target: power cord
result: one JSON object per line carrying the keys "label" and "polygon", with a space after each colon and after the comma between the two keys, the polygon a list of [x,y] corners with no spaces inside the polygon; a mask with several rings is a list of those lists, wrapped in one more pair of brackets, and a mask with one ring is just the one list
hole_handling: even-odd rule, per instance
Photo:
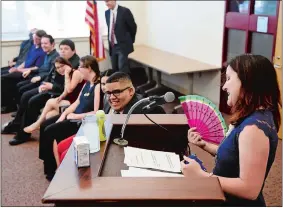
{"label": "power cord", "polygon": [[[148,114],[144,114],[146,118],[154,124],[161,128],[169,133],[173,136],[172,132],[168,130],[168,129],[164,127],[159,124],[158,124],[150,118],[146,115]],[[192,155],[191,154],[191,150],[189,144],[187,145],[188,151],[188,155],[186,155],[186,152],[185,155],[186,156]]]}
{"label": "power cord", "polygon": [[152,122],[154,124],[166,131],[171,133],[169,130],[162,126],[153,121],[152,119],[147,116],[147,114],[144,114],[146,118]]}

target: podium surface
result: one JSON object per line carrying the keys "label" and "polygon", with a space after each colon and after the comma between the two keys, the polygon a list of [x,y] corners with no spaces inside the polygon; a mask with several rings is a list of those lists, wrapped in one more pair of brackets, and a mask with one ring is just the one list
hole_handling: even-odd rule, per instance
{"label": "podium surface", "polygon": [[[224,195],[219,182],[217,178],[213,178],[155,177],[121,177],[121,170],[129,169],[124,163],[124,148],[113,143],[113,139],[120,136],[121,127],[126,118],[126,115],[107,115],[105,126],[107,138],[107,142],[101,142],[100,151],[90,155],[91,166],[87,168],[77,168],[74,161],[73,143],[72,144],[49,186],[42,199],[43,203],[54,203],[58,206],[165,206],[195,206],[204,205],[208,206],[221,204],[225,199]],[[124,136],[129,141],[129,146],[147,149],[174,152],[180,155],[180,160],[183,154],[187,154],[187,133],[188,127],[186,118],[184,114],[147,115],[154,121],[167,129],[165,130],[152,123],[142,114],[140,115],[132,115],[126,128]],[[211,170],[213,166],[213,159],[209,154],[194,146],[190,145],[191,152],[196,153],[199,158],[203,161],[207,169]]]}

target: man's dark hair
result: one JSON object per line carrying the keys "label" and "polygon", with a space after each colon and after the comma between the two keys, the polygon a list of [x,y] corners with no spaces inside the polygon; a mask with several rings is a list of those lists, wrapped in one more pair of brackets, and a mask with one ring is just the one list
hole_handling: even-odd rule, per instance
{"label": "man's dark hair", "polygon": [[70,47],[73,52],[75,49],[75,45],[73,41],[69,39],[64,39],[64,41],[63,39],[59,45],[59,47],[62,45],[66,45]]}
{"label": "man's dark hair", "polygon": [[109,76],[108,77],[112,75],[115,71],[113,69],[109,69],[105,71],[104,70],[101,74],[101,77],[105,76]]}
{"label": "man's dark hair", "polygon": [[54,39],[51,35],[45,34],[47,35],[42,36],[49,39],[50,43],[51,44],[52,44],[56,41]]}
{"label": "man's dark hair", "polygon": [[111,83],[123,81],[130,82],[131,84],[131,79],[129,75],[123,72],[116,72],[110,76],[106,82],[107,83]]}
{"label": "man's dark hair", "polygon": [[37,37],[41,38],[45,35],[48,34],[43,30],[37,30],[35,34],[37,35],[35,36],[39,36]]}

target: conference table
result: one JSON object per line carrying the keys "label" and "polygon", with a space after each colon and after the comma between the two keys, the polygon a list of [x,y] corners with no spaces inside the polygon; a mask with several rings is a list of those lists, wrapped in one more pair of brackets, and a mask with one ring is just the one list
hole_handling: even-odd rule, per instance
{"label": "conference table", "polygon": [[[124,148],[113,143],[113,139],[119,137],[122,125],[126,119],[126,115],[115,115],[106,115],[105,130],[107,140],[101,143],[100,151],[96,153],[90,154],[90,167],[82,168],[77,168],[74,159],[74,148],[72,144],[44,195],[42,199],[42,203],[53,203],[57,206],[202,206],[219,206],[225,199],[218,178],[212,177],[208,178],[184,177],[121,177],[121,170],[125,170],[129,168],[124,164]],[[154,124],[142,114],[138,114],[131,116],[125,130],[125,138],[129,141],[129,146],[161,151],[174,152],[180,155],[180,160],[183,154],[188,154],[187,141],[187,133],[188,127],[186,118],[184,114],[147,115],[156,123],[163,126],[167,131]],[[190,144],[191,153],[195,153],[202,160],[208,171],[212,170],[214,160],[211,155],[197,147]],[[79,130],[77,136],[83,133]]]}
{"label": "conference table", "polygon": [[[164,91],[163,89],[167,89],[162,85],[162,79],[161,75],[170,76],[169,79],[173,80],[175,75],[175,82],[179,84],[176,90],[184,94],[196,94],[204,96],[211,100],[217,106],[219,106],[220,100],[220,92],[221,70],[221,65],[217,66],[200,61],[175,54],[162,50],[158,49],[145,45],[134,45],[134,51],[129,55],[129,59],[133,60],[140,64],[148,69],[148,82],[142,85],[137,88],[144,88],[147,95],[157,94]],[[186,89],[182,88],[178,80],[181,76],[186,76],[187,80]],[[156,72],[156,81],[154,81],[153,76],[153,70],[157,71]],[[171,88],[170,83],[171,85],[172,81],[166,86]]]}

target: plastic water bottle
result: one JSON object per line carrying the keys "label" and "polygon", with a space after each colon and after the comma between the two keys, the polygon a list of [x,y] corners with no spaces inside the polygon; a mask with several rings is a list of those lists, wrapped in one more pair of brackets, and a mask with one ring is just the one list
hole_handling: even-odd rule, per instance
{"label": "plastic water bottle", "polygon": [[99,110],[96,112],[96,116],[99,130],[99,135],[100,141],[106,141],[106,137],[105,128],[104,124],[106,116],[105,117],[105,112],[103,110]]}
{"label": "plastic water bottle", "polygon": [[94,153],[100,151],[100,142],[99,129],[97,119],[95,115],[87,115],[83,120],[82,125],[83,131],[83,135],[88,139],[90,146],[90,153]]}

